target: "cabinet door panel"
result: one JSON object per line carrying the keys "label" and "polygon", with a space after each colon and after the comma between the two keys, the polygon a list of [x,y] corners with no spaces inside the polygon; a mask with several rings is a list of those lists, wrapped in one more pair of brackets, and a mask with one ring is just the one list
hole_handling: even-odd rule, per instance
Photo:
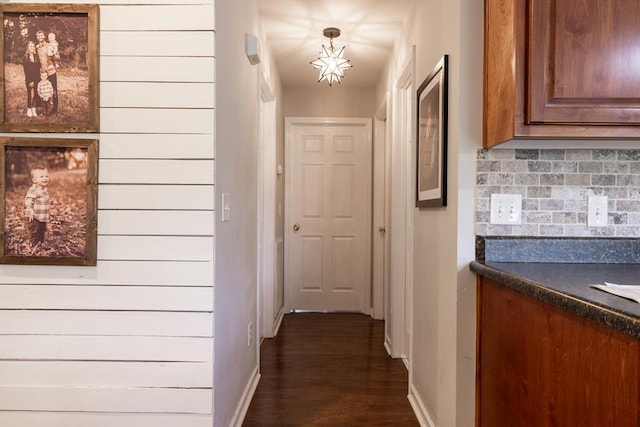
{"label": "cabinet door panel", "polygon": [[481,427],[506,426],[514,427],[597,426],[638,427],[640,421],[639,400],[640,396],[638,340],[630,336],[484,278],[479,278],[478,298],[477,407],[477,425]]}
{"label": "cabinet door panel", "polygon": [[636,0],[581,0],[569,1],[547,0],[529,0],[529,53],[527,114],[526,123],[534,124],[640,125],[640,3]]}

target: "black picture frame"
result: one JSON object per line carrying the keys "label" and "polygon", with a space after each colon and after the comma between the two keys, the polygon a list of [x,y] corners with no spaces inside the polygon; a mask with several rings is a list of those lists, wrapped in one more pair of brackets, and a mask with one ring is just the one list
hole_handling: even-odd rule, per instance
{"label": "black picture frame", "polygon": [[447,150],[448,106],[448,55],[444,55],[437,63],[432,71],[425,79],[417,90],[417,114],[416,129],[417,141],[416,194],[416,207],[422,208],[447,206]]}

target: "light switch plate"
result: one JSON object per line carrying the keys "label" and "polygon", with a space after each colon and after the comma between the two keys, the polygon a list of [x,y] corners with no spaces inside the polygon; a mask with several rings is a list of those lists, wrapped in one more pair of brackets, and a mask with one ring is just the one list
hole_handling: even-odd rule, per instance
{"label": "light switch plate", "polygon": [[229,193],[222,193],[222,207],[221,212],[222,210],[222,217],[220,221],[225,222],[229,221],[230,217],[230,203],[229,199],[230,197]]}
{"label": "light switch plate", "polygon": [[522,224],[522,195],[518,194],[491,194],[490,221],[491,224],[495,224],[518,225]]}
{"label": "light switch plate", "polygon": [[588,196],[588,210],[587,225],[590,227],[598,227],[607,226],[608,220],[608,201],[606,196]]}

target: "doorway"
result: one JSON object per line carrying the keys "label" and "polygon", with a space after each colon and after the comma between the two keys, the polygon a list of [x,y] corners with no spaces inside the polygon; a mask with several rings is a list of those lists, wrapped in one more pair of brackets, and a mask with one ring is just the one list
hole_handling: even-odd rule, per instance
{"label": "doorway", "polygon": [[314,311],[342,311],[371,313],[371,262],[372,132],[370,119],[326,118],[285,118],[285,161],[289,170],[285,180],[285,306],[287,310]]}
{"label": "doorway", "polygon": [[275,335],[283,314],[283,303],[279,264],[282,262],[281,254],[282,240],[278,241],[276,234],[277,211],[276,202],[277,171],[276,160],[276,100],[266,80],[263,75],[260,84],[260,96],[258,104],[259,135],[258,142],[258,262],[257,270],[259,280],[258,289],[258,304],[257,325],[260,338],[270,338]]}
{"label": "doorway", "polygon": [[390,208],[389,259],[389,303],[386,307],[385,343],[390,354],[395,358],[403,358],[408,367],[410,350],[412,282],[413,278],[413,212],[415,196],[414,188],[415,167],[413,163],[415,118],[414,112],[415,98],[415,45],[409,59],[396,83],[394,95],[394,133],[390,155],[391,184],[389,204]]}

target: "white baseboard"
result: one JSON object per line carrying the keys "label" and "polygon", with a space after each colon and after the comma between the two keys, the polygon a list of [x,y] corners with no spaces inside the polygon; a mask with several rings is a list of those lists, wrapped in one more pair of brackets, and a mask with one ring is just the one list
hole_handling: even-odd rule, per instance
{"label": "white baseboard", "polygon": [[241,398],[239,402],[233,418],[231,421],[230,425],[236,427],[241,427],[244,421],[247,412],[256,389],[261,377],[258,367],[256,367],[249,380],[246,386]]}
{"label": "white baseboard", "polygon": [[435,427],[433,420],[416,391],[412,383],[409,386],[409,392],[408,399],[413,410],[419,422],[421,427]]}
{"label": "white baseboard", "polygon": [[409,360],[405,357],[401,357],[401,359],[407,370],[408,372],[409,370]]}
{"label": "white baseboard", "polygon": [[277,336],[280,327],[284,316],[284,307],[281,307],[276,316],[274,323],[273,333],[273,337]]}

